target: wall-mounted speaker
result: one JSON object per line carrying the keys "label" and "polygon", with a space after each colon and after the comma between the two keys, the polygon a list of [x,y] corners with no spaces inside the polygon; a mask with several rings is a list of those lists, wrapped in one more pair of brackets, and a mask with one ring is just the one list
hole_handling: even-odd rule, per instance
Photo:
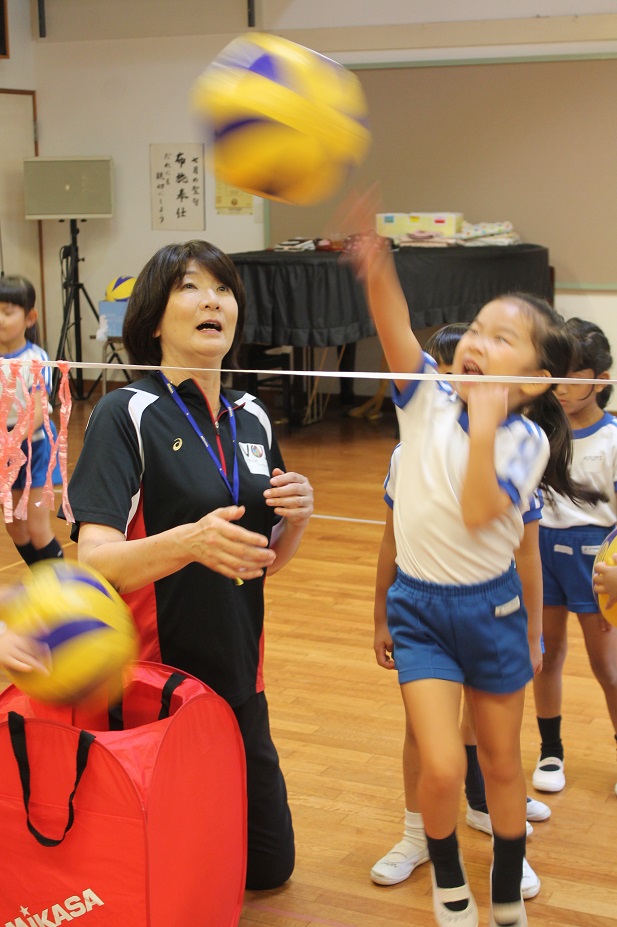
{"label": "wall-mounted speaker", "polygon": [[112,159],[108,156],[91,156],[87,157],[37,157],[24,159],[25,219],[70,219],[113,218],[112,173]]}

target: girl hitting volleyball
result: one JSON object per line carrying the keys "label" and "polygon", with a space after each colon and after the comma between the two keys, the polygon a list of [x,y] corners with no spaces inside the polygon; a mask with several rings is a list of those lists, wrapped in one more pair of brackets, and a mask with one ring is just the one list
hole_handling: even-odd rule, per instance
{"label": "girl hitting volleyball", "polygon": [[[393,512],[398,574],[387,598],[388,621],[407,719],[418,746],[420,761],[418,795],[432,868],[434,914],[438,924],[477,927],[478,913],[459,852],[456,831],[460,792],[465,773],[465,754],[459,730],[461,686],[466,684],[476,718],[478,749],[493,826],[494,855],[491,879],[491,926],[519,927],[527,923],[521,895],[521,880],[526,838],[526,788],[519,749],[525,686],[541,666],[540,558],[535,557],[535,593],[528,594],[526,611],[513,557],[523,535],[523,517],[539,484],[573,496],[586,495],[572,484],[567,467],[569,438],[567,422],[550,384],[517,382],[507,384],[458,382],[454,392],[435,379],[406,381],[395,376],[393,390],[401,434],[400,470]],[[517,294],[495,299],[482,308],[458,344],[453,363],[453,374],[542,378],[565,375],[571,364],[573,345],[560,319],[544,301]],[[364,288],[390,370],[425,374],[434,371],[432,360],[424,355],[410,325],[409,311],[392,258],[373,231],[358,238],[351,257]],[[373,229],[374,211],[364,199],[352,216],[360,230]]]}
{"label": "girl hitting volleyball", "polygon": [[[534,680],[534,692],[542,750],[532,780],[537,789],[549,792],[560,791],[565,786],[564,751],[561,734],[562,675],[567,651],[568,612],[577,614],[592,669],[603,690],[613,728],[617,733],[617,630],[605,621],[599,613],[592,586],[592,572],[595,555],[605,537],[617,522],[617,419],[604,410],[613,388],[609,385],[576,384],[576,378],[608,379],[612,361],[610,345],[603,331],[593,323],[574,318],[565,323],[578,344],[577,363],[569,374],[574,381],[556,386],[556,394],[567,416],[573,435],[572,475],[577,481],[604,494],[604,500],[595,505],[575,505],[568,499],[556,494],[546,500],[540,532],[544,593],[543,629],[545,648],[543,672]],[[598,592],[607,593],[602,576],[615,571],[612,566],[600,566],[596,586]]]}
{"label": "girl hitting volleyball", "polygon": [[[37,561],[64,556],[52,529],[50,509],[41,504],[52,447],[43,425],[42,396],[37,389],[32,396],[34,404],[34,428],[30,461],[32,482],[29,494],[26,519],[15,519],[5,527],[22,559],[29,565]],[[21,361],[21,373],[26,388],[31,391],[33,382],[28,360],[49,361],[48,355],[34,340],[36,328],[35,289],[28,279],[21,276],[5,276],[0,279],[0,360],[5,376],[10,376],[10,360]],[[19,413],[28,400],[19,381],[16,385],[14,401],[8,414],[6,425],[10,431],[17,422]],[[27,480],[27,465],[23,464],[12,488],[14,510],[20,501]],[[51,372],[49,367],[44,367],[42,372],[47,390],[51,389]],[[54,483],[60,483],[59,468],[54,469]],[[28,455],[27,440],[22,446],[23,455]]]}
{"label": "girl hitting volleyball", "polygon": [[[403,749],[403,775],[405,791],[404,837],[371,867],[371,879],[379,885],[395,885],[408,878],[416,867],[429,859],[423,822],[417,803],[417,781],[419,762],[412,731],[407,727]],[[400,445],[393,452],[385,483],[386,525],[380,548],[376,580],[374,611],[375,632],[374,647],[378,665],[388,670],[396,669],[391,638],[387,623],[387,591],[396,578],[397,569],[392,510],[394,503]],[[474,720],[469,705],[469,698],[464,698],[461,732],[467,759],[465,786],[467,805],[466,822],[470,826],[492,836],[492,826],[486,800],[484,781],[478,760]],[[541,516],[541,506],[535,504],[523,516],[525,527],[523,537],[515,556],[525,598],[532,594],[537,573],[538,521]],[[443,326],[426,341],[424,349],[435,361],[437,372],[451,374],[456,345],[468,327],[468,323],[457,322]],[[540,889],[540,880],[525,858],[520,892],[525,900],[536,896]],[[526,813],[527,820],[546,820],[552,811],[543,803],[527,796]],[[526,552],[530,552],[531,569],[527,569]],[[530,591],[526,590],[526,577],[531,583]],[[527,825],[527,836],[533,829]]]}

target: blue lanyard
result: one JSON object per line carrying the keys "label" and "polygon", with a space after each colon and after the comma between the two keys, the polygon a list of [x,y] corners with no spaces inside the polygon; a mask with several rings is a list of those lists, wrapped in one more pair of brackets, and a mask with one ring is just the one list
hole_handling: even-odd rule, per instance
{"label": "blue lanyard", "polygon": [[239,506],[239,473],[236,446],[237,429],[233,407],[221,393],[220,395],[221,402],[229,414],[230,426],[233,450],[233,467],[232,486],[229,482],[222,461],[205,437],[174,386],[162,371],[157,371],[179,409],[184,414],[191,426],[210,455],[235,504]]}

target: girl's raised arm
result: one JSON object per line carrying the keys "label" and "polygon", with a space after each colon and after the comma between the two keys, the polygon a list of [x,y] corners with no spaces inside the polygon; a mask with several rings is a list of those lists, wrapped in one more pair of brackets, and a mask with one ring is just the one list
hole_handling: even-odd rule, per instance
{"label": "girl's raised arm", "polygon": [[[418,372],[422,364],[422,353],[420,345],[412,330],[409,308],[398,277],[392,254],[384,241],[375,232],[374,228],[377,203],[375,195],[367,194],[357,199],[346,221],[360,232],[355,238],[349,254],[357,276],[364,284],[368,303],[389,368],[394,373]],[[398,389],[403,389],[407,381],[395,380]]]}

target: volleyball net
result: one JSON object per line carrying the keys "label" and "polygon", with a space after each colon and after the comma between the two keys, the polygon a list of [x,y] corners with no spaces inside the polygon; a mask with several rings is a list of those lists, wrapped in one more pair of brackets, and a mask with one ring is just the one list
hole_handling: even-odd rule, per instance
{"label": "volleyball net", "polygon": [[[31,474],[32,446],[35,429],[35,395],[40,392],[43,417],[42,426],[47,436],[51,450],[41,504],[51,510],[56,508],[53,474],[59,464],[62,486],[62,508],[66,521],[73,523],[74,519],[68,498],[68,428],[72,409],[71,370],[81,369],[84,373],[106,371],[127,372],[132,380],[161,368],[155,366],[108,363],[28,360],[11,359],[0,364],[0,502],[5,522],[26,518],[32,481]],[[315,379],[340,379],[378,380],[382,386],[393,380],[402,381],[437,380],[455,383],[459,381],[509,384],[524,383],[595,385],[609,386],[617,384],[617,379],[528,377],[468,375],[433,373],[395,373],[382,369],[375,371],[281,369],[275,375]],[[55,395],[56,405],[51,414],[44,367],[60,371]],[[218,369],[214,371],[223,375],[245,374],[270,376],[273,371],[258,368]],[[18,504],[14,508],[12,489],[19,473],[25,464],[25,482]],[[212,368],[165,368],[186,372],[187,377],[212,372]]]}

